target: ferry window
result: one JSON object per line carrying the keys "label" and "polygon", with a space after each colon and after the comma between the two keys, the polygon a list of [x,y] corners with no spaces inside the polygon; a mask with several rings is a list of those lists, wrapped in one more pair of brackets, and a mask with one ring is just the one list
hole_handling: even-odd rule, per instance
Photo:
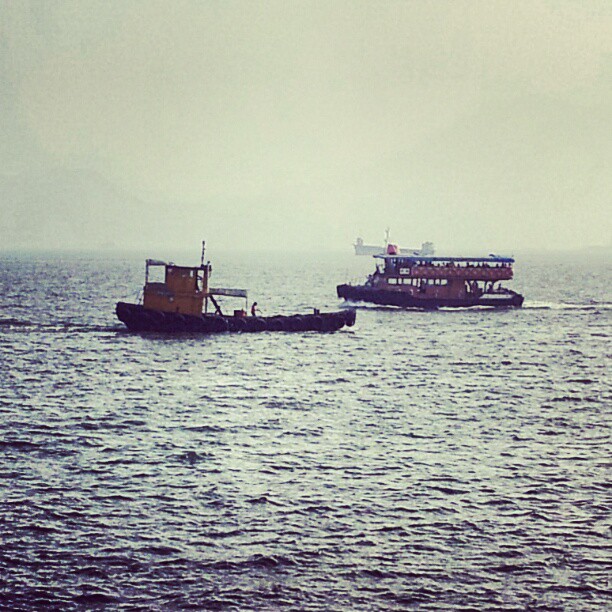
{"label": "ferry window", "polygon": [[397,284],[397,279],[395,278],[389,278],[388,281],[389,284]]}

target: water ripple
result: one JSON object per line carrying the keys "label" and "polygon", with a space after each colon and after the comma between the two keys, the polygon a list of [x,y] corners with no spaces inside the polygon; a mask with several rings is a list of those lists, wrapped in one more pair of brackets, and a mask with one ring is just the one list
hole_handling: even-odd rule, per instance
{"label": "water ripple", "polygon": [[[310,609],[475,609],[600,610],[612,607],[609,588],[612,501],[610,495],[610,327],[609,266],[595,272],[573,297],[566,286],[543,288],[542,278],[555,278],[556,269],[534,264],[520,273],[528,299],[522,311],[419,312],[362,307],[355,328],[334,334],[263,335],[178,338],[127,333],[112,319],[119,288],[140,285],[141,261],[108,264],[93,259],[51,260],[1,260],[0,360],[2,384],[0,454],[0,607],[7,609],[226,609],[247,610]],[[235,261],[226,267],[227,285],[248,286],[270,310],[299,309],[305,304],[335,309],[333,284],[344,279],[337,260],[291,262],[253,268],[252,261]],[[296,287],[296,272],[313,281]]]}

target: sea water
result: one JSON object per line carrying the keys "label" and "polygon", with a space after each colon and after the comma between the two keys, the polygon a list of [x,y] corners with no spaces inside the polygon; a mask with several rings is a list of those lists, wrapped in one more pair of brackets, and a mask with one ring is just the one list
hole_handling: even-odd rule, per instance
{"label": "sea water", "polygon": [[[358,310],[356,327],[331,332],[194,335],[130,334],[113,315],[116,300],[135,301],[143,284],[143,259],[133,255],[5,254],[0,257],[0,605],[6,609],[160,609],[312,610],[475,609],[600,610],[610,606],[610,342],[612,265],[609,260],[571,255],[520,258],[512,286],[526,297],[523,309],[421,312],[369,306]],[[233,254],[214,257],[212,285],[248,288],[265,315],[339,308],[335,284],[365,278],[374,262],[346,254]]]}

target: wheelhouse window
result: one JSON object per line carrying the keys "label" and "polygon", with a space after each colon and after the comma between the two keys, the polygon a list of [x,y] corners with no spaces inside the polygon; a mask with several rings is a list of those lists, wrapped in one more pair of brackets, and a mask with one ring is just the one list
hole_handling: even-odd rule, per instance
{"label": "wheelhouse window", "polygon": [[147,281],[149,283],[157,283],[162,284],[166,282],[166,269],[162,266],[151,266],[148,268]]}

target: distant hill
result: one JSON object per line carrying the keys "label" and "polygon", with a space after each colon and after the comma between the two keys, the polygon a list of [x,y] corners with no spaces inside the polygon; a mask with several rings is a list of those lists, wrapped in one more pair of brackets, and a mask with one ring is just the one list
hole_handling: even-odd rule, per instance
{"label": "distant hill", "polygon": [[[545,97],[528,97],[523,99],[490,99],[486,105],[432,133],[427,140],[407,143],[406,147],[381,157],[376,165],[362,169],[353,187],[357,204],[354,217],[374,225],[377,216],[392,224],[394,235],[411,237],[416,227],[420,236],[439,245],[450,244],[454,248],[468,248],[472,245],[492,249],[543,248],[574,248],[590,242],[604,242],[610,234],[609,195],[612,189],[612,173],[606,170],[610,163],[610,140],[606,117],[609,109],[560,103]],[[379,190],[371,196],[373,184],[379,184]]]}
{"label": "distant hill", "polygon": [[91,249],[129,246],[136,236],[144,236],[150,223],[146,214],[146,204],[117,187],[100,175],[91,171],[74,171],[58,168],[51,170],[37,170],[15,175],[0,175],[0,248],[36,248],[53,249],[64,248]]}

